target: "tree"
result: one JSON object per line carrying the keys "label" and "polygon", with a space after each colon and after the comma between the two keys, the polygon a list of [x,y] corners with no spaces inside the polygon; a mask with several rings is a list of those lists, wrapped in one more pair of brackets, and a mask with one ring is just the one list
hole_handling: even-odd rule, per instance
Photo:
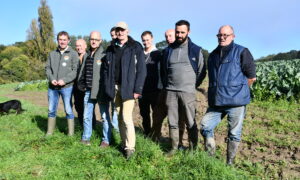
{"label": "tree", "polygon": [[50,51],[54,50],[56,46],[55,42],[54,41],[54,31],[52,18],[53,18],[49,7],[47,4],[46,0],[41,0],[41,5],[38,10],[39,18],[38,16],[38,21],[34,19],[32,21],[28,33],[27,37],[28,41],[26,42],[28,50],[27,52],[29,56],[35,58],[40,61],[45,62]]}
{"label": "tree", "polygon": [[53,18],[52,15],[51,11],[48,5],[47,4],[46,0],[41,0],[41,5],[38,10],[39,17],[38,19],[39,25],[39,29],[42,42],[43,46],[42,57],[45,62],[50,51],[52,51],[56,46],[55,42],[54,41],[54,30],[52,18]]}
{"label": "tree", "polygon": [[5,59],[11,60],[12,59],[21,55],[22,53],[23,55],[22,49],[19,48],[14,46],[10,46],[6,47],[2,52],[1,50],[0,57],[0,61],[4,60]]}

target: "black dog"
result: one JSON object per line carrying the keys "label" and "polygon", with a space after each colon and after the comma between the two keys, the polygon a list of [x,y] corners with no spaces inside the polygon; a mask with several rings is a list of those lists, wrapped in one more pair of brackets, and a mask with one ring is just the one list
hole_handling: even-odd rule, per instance
{"label": "black dog", "polygon": [[8,114],[10,112],[8,111],[12,109],[16,110],[17,115],[18,114],[22,113],[22,111],[24,111],[22,108],[21,102],[18,100],[12,100],[2,103],[0,103],[0,114],[3,114],[4,112]]}

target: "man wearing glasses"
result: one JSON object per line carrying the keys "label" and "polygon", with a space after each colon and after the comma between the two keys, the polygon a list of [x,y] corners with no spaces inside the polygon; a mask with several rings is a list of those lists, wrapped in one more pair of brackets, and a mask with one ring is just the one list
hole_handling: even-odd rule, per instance
{"label": "man wearing glasses", "polygon": [[135,149],[135,140],[136,142],[135,132],[132,114],[135,102],[135,100],[141,96],[146,75],[146,71],[145,58],[143,50],[141,44],[134,40],[129,35],[128,25],[124,22],[120,22],[116,24],[116,30],[117,39],[113,41],[106,51],[106,58],[104,59],[105,85],[105,91],[108,96],[112,99],[114,99],[115,105],[118,112],[119,127],[123,150],[127,159],[131,158],[134,153]]}
{"label": "man wearing glasses", "polygon": [[222,118],[227,115],[228,123],[227,152],[227,164],[232,166],[241,139],[242,129],[242,125],[246,110],[246,105],[250,103],[250,91],[249,87],[256,79],[255,64],[252,56],[248,49],[244,47],[234,43],[235,34],[233,28],[228,25],[220,27],[217,37],[219,46],[210,54],[208,61],[209,89],[208,87],[208,99],[209,107],[201,122],[201,127],[200,131],[205,141],[205,148],[211,156],[215,154],[214,128],[219,124]]}
{"label": "man wearing glasses", "polygon": [[[90,49],[89,51],[83,60],[81,68],[79,73],[78,86],[79,89],[85,92],[84,99],[84,104],[83,127],[83,133],[81,143],[85,145],[91,145],[90,140],[92,133],[92,122],[94,114],[94,107],[96,103],[102,101],[99,98],[99,92],[101,87],[100,80],[100,68],[102,63],[102,59],[104,56],[103,49],[100,45],[102,40],[101,39],[100,32],[94,31],[90,33]],[[100,106],[102,105],[99,103],[101,116],[104,121],[110,121],[109,113],[108,112],[108,108]],[[106,148],[109,144],[109,141],[107,139],[104,144]],[[103,147],[102,142],[100,147]]]}

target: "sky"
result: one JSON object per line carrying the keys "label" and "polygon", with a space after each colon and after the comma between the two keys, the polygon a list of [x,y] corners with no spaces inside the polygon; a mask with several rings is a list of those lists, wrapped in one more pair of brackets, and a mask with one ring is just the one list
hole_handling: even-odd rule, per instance
{"label": "sky", "polygon": [[[47,0],[53,16],[54,30],[56,35],[59,31],[64,30],[75,36],[80,35],[87,35],[94,30],[100,31],[103,39],[110,40],[109,30],[119,21],[124,21],[128,24],[131,36],[135,39],[141,42],[140,36],[143,31],[148,30],[152,31],[155,43],[164,40],[164,32],[168,29],[175,28],[175,23],[179,20],[184,19],[189,21],[191,25],[190,37],[193,42],[210,52],[217,47],[217,40],[216,35],[220,26],[227,24],[233,26],[236,35],[235,42],[248,48],[251,52],[255,59],[272,54],[276,54],[280,52],[287,52],[291,50],[300,50],[300,17],[299,12],[300,0],[211,0],[207,1],[197,0],[110,0]],[[0,29],[0,44],[9,45],[19,41],[25,41],[31,21],[38,18],[38,8],[40,5],[40,0],[12,0],[14,1],[2,0],[0,8],[0,21],[2,25]]]}

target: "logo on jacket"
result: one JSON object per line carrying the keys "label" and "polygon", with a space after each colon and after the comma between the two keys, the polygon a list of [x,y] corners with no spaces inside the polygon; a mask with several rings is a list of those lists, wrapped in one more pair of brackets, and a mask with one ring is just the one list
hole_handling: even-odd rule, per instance
{"label": "logo on jacket", "polygon": [[64,56],[64,60],[69,60],[69,56]]}
{"label": "logo on jacket", "polygon": [[97,65],[101,65],[101,60],[96,60]]}

